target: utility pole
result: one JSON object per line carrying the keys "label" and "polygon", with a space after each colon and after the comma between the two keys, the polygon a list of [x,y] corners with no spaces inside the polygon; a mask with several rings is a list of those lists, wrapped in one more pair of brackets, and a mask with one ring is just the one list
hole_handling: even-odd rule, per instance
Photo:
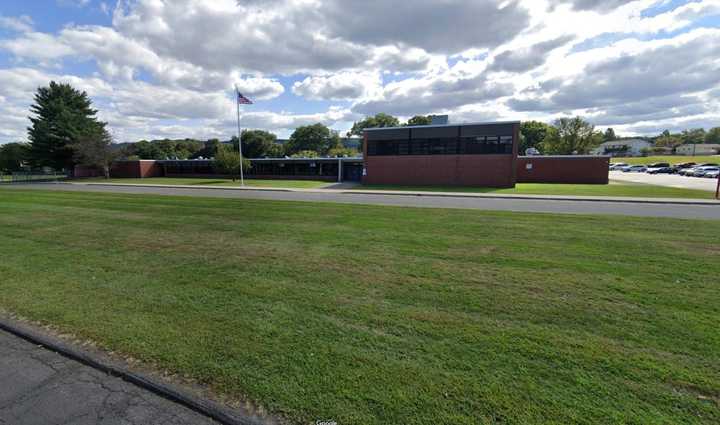
{"label": "utility pole", "polygon": [[240,114],[240,93],[236,85],[235,87],[236,91],[237,117],[237,121],[238,141],[240,161],[240,170],[241,186],[244,186],[244,178],[243,161],[242,148],[241,137]]}

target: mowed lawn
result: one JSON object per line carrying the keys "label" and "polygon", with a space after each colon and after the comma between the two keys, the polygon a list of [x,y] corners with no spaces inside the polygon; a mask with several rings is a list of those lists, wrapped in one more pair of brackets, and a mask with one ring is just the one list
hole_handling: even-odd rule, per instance
{"label": "mowed lawn", "polygon": [[[150,184],[159,185],[196,185],[219,186],[241,186],[240,180],[232,181],[231,179],[217,178],[183,178],[153,177],[151,178],[118,178],[106,179],[102,178],[78,179],[77,182],[100,183]],[[255,179],[245,179],[244,184],[250,187],[300,188],[318,188],[332,184],[332,182],[313,180],[277,180]]]}
{"label": "mowed lawn", "polygon": [[[542,195],[642,197],[665,198],[714,199],[714,192],[708,191],[622,182],[612,182],[607,185],[577,184],[518,183],[514,189],[502,189],[482,187],[434,186],[361,185],[354,189],[371,190],[430,191],[472,193],[521,194]],[[126,178],[104,179],[100,178],[86,179],[79,179],[78,182],[142,184],[159,185],[192,185],[223,186],[240,186],[240,182],[227,179],[187,178],[172,178],[159,177],[142,179]],[[251,187],[261,187],[315,189],[331,186],[331,182],[308,180],[265,180],[247,179],[245,185]]]}
{"label": "mowed lawn", "polygon": [[619,423],[720,423],[720,222],[595,216],[534,214],[131,195],[0,190],[0,308],[46,323],[162,368],[195,378],[232,399],[256,401],[272,412],[300,424],[333,418],[338,424]]}
{"label": "mowed lawn", "polygon": [[515,188],[504,189],[473,187],[418,186],[370,185],[363,185],[361,189],[376,190],[406,190],[452,192],[481,193],[527,195],[593,196],[626,197],[709,199],[714,199],[714,192],[701,190],[678,188],[662,186],[611,181],[608,185],[585,184],[560,184],[538,183],[518,183]]}

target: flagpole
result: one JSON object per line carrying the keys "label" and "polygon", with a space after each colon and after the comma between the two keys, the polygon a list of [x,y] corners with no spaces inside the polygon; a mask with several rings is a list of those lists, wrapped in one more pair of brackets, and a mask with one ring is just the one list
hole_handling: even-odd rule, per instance
{"label": "flagpole", "polygon": [[243,157],[242,154],[241,133],[240,120],[240,106],[239,91],[236,85],[236,94],[235,94],[237,106],[237,119],[238,141],[240,161],[240,168],[241,186],[244,186]]}

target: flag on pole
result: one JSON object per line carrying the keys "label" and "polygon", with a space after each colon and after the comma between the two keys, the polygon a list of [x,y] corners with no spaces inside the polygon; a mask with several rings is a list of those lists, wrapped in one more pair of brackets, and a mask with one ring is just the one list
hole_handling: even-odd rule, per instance
{"label": "flag on pole", "polygon": [[249,105],[253,104],[253,102],[238,91],[236,87],[238,105],[239,104],[242,104]]}

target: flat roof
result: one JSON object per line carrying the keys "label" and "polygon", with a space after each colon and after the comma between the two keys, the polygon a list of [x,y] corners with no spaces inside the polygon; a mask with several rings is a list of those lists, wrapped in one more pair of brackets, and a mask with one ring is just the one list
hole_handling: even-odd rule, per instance
{"label": "flat roof", "polygon": [[579,155],[518,155],[518,159],[536,159],[551,158],[574,159],[597,158],[611,158],[611,155],[593,155],[591,154],[583,155],[577,154]]}
{"label": "flat roof", "polygon": [[363,161],[363,157],[327,157],[305,158],[300,158],[296,157],[294,158],[247,158],[251,161],[281,162],[304,161],[359,161]]}
{"label": "flat roof", "polygon": [[[246,158],[251,161],[266,162],[294,162],[307,161],[305,162],[319,161],[334,162],[339,160],[341,161],[348,162],[363,161],[363,157],[328,157],[302,158],[295,157],[293,158]],[[160,163],[178,162],[197,163],[214,161],[215,160],[207,158],[209,159],[187,159],[183,160],[179,159],[175,160],[172,159],[168,160],[144,160],[147,161],[152,161]],[[124,160],[128,162],[139,161],[141,160]]]}
{"label": "flat roof", "polygon": [[471,126],[486,125],[509,124],[520,124],[519,120],[514,121],[506,121],[484,122],[455,123],[453,124],[427,125],[408,126],[390,127],[381,127],[367,128],[363,131],[393,130],[405,129],[428,128],[435,128],[456,127]]}

